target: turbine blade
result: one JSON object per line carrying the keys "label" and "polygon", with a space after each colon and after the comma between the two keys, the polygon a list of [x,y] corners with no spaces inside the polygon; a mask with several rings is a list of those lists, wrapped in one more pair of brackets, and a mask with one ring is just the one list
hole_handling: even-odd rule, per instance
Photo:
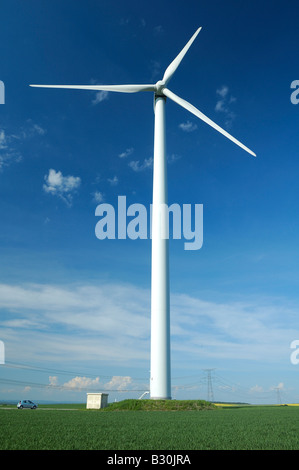
{"label": "turbine blade", "polygon": [[166,69],[163,77],[163,81],[164,81],[166,85],[175,72],[185,55],[195,39],[202,28],[200,26],[185,46],[177,56]]}
{"label": "turbine blade", "polygon": [[103,91],[116,92],[131,93],[143,91],[155,91],[155,85],[149,84],[145,84],[143,85],[30,85],[31,87],[52,88],[76,89],[80,89],[98,91],[102,90]]}
{"label": "turbine blade", "polygon": [[247,147],[232,136],[226,131],[219,126],[206,116],[200,111],[192,105],[183,99],[179,97],[172,92],[168,89],[164,87],[163,92],[164,94],[178,104],[196,116],[201,119],[215,129],[229,139],[246,151],[252,155],[256,157],[256,154]]}

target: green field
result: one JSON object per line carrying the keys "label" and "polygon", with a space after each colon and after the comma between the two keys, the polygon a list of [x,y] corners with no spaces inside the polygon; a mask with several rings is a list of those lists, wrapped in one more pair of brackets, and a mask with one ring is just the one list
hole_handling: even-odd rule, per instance
{"label": "green field", "polygon": [[81,405],[63,405],[55,407],[51,406],[41,406],[36,410],[19,410],[7,407],[0,407],[0,450],[7,450],[204,450],[299,450],[299,407],[283,406],[262,406],[230,407],[184,411],[159,411],[129,410],[121,411],[87,410]]}

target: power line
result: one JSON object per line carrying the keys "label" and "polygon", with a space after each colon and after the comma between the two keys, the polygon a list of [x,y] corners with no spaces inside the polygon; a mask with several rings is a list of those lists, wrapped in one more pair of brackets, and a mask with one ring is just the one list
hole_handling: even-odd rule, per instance
{"label": "power line", "polygon": [[[34,371],[52,373],[66,375],[70,375],[74,376],[74,375],[87,377],[94,378],[98,377],[100,375],[102,379],[103,378],[110,379],[115,375],[103,375],[99,373],[99,374],[90,374],[85,372],[71,371],[59,369],[50,368],[42,367],[24,363],[15,363],[8,361],[7,360],[3,366],[2,364],[2,367],[13,368],[25,370],[30,370]],[[149,380],[146,378],[142,378],[130,377],[134,380]]]}
{"label": "power line", "polygon": [[274,390],[276,390],[277,400],[277,404],[281,405],[282,404],[281,395],[281,388],[279,387],[275,387]]}
{"label": "power line", "polygon": [[261,391],[254,393],[254,391],[246,388],[240,385],[230,381],[222,377],[217,374],[215,374],[214,378],[214,382],[221,387],[221,393],[228,393],[231,395],[237,396],[245,400],[249,398],[251,400],[255,398],[259,400],[266,400],[272,397],[271,392],[267,391]]}
{"label": "power line", "polygon": [[[277,404],[282,404],[281,387],[272,388],[272,391],[254,391],[231,381],[215,373],[213,368],[202,369],[203,374],[174,377],[178,384],[171,386],[175,390],[189,393],[202,390],[202,386],[206,386],[207,400],[211,402],[215,401],[214,393],[215,388],[222,394],[229,395],[229,401],[236,401],[237,396],[239,401],[246,401],[255,399],[262,400],[266,400],[273,399],[273,390],[276,391]],[[25,372],[28,371],[42,372],[57,375],[66,375],[90,378],[95,379],[100,376],[103,379],[111,380],[116,375],[105,375],[66,370],[40,366],[26,363],[16,363],[8,361],[0,368],[20,369]],[[1,377],[0,383],[12,384],[16,385],[42,388],[50,390],[77,391],[88,391],[96,385],[99,386],[98,384],[90,384],[89,388],[83,387],[74,388],[66,384],[64,385],[39,383],[22,380],[5,379]],[[112,392],[144,392],[148,390],[148,385],[144,384],[148,382],[148,378],[139,378],[129,377],[135,381],[144,381],[140,385],[147,388],[140,389],[136,383],[137,389],[125,389],[121,390],[113,389],[106,390]],[[191,379],[196,377],[198,379],[187,383],[187,379]],[[117,377],[126,377],[124,375]]]}
{"label": "power line", "polygon": [[216,369],[203,369],[207,374],[207,401],[214,402],[214,397],[212,381],[211,372]]}
{"label": "power line", "polygon": [[[39,383],[21,381],[10,379],[0,379],[0,383],[15,385],[28,386],[38,388],[45,388],[50,390],[54,389],[58,390],[71,391],[83,391],[90,392],[91,387],[75,387],[64,385],[45,384]],[[114,392],[143,392],[147,389],[106,389],[105,387],[105,391]],[[98,390],[94,389],[93,390],[96,394]]]}

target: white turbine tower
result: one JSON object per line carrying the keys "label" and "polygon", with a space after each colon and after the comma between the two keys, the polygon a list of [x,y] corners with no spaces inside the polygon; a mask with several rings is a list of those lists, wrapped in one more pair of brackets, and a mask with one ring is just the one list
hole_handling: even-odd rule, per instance
{"label": "white turbine tower", "polygon": [[167,175],[165,129],[165,110],[166,96],[211,126],[250,154],[256,156],[252,151],[212,121],[192,105],[172,92],[167,87],[170,80],[201,29],[199,27],[186,45],[167,68],[162,79],[155,84],[127,85],[29,85],[34,87],[74,89],[129,93],[144,91],[150,91],[154,93],[154,109],[155,115],[154,138],[153,200],[152,211],[151,297],[151,361],[150,394],[151,399],[171,399],[170,350],[170,323],[168,240],[165,231],[168,218],[167,211],[163,210],[167,204]]}

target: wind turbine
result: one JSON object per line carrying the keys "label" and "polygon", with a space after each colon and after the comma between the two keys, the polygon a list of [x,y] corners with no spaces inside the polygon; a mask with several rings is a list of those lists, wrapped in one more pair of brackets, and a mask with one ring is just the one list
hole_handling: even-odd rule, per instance
{"label": "wind turbine", "polygon": [[199,118],[252,155],[257,156],[252,151],[220,127],[192,105],[169,90],[167,86],[188,50],[201,30],[200,26],[181,51],[166,69],[163,78],[154,84],[120,85],[29,85],[35,87],[76,89],[87,90],[101,90],[111,92],[133,93],[144,91],[154,92],[154,112],[155,116],[154,137],[153,192],[152,217],[152,243],[151,266],[151,360],[150,399],[171,399],[170,348],[170,328],[169,271],[168,239],[165,235],[165,229],[167,222],[167,211],[162,209],[168,203],[167,194],[167,174],[165,128],[165,105],[167,97]]}

